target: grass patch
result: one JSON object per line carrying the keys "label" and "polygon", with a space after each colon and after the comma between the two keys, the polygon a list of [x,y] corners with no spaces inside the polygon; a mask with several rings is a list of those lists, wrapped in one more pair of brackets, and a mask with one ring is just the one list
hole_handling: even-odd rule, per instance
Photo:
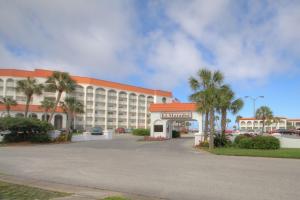
{"label": "grass patch", "polygon": [[131,200],[123,197],[114,196],[112,197],[107,197],[102,200]]}
{"label": "grass patch", "polygon": [[216,148],[210,151],[208,149],[204,149],[214,154],[219,155],[241,156],[263,157],[282,158],[293,158],[300,159],[300,149],[286,148],[279,149],[275,150],[270,150],[250,149],[230,148]]}
{"label": "grass patch", "polygon": [[9,183],[1,181],[0,182],[0,199],[13,200],[47,200],[60,197],[68,196],[71,194],[65,193],[57,192],[45,190],[37,188],[21,185]]}

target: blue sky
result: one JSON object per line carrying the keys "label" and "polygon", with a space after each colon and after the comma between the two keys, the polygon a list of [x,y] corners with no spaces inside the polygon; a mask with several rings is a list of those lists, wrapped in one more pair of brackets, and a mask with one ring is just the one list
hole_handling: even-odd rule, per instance
{"label": "blue sky", "polygon": [[[126,0],[98,1],[71,0],[59,1],[39,1],[35,0],[21,1],[2,0],[0,4],[0,68],[34,69],[38,68],[64,70],[76,75],[87,76],[153,88],[173,91],[174,96],[185,102],[191,92],[188,85],[188,78],[204,67],[214,70],[219,69],[225,74],[226,80],[234,89],[237,97],[264,95],[266,98],[257,100],[257,106],[264,105],[269,105],[277,116],[300,117],[298,100],[300,88],[299,74],[300,54],[300,1],[294,0],[277,1],[265,0],[240,1],[236,0],[217,0],[213,1],[199,0],[150,1]],[[244,116],[252,116],[252,104],[251,100],[245,100],[245,106],[240,114]]]}

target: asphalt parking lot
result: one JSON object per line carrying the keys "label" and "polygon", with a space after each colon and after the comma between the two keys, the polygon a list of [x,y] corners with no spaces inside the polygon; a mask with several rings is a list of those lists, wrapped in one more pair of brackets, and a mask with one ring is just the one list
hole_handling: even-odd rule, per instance
{"label": "asphalt parking lot", "polygon": [[192,149],[193,138],[174,139],[162,142],[147,142],[137,141],[139,137],[127,136],[117,136],[112,140],[95,141],[64,144],[0,147],[0,172],[26,178],[32,178],[46,181],[105,189],[109,190],[169,199],[224,199],[233,200],[238,199],[291,200],[300,198],[299,182],[300,178],[300,160],[288,159],[218,156]]}

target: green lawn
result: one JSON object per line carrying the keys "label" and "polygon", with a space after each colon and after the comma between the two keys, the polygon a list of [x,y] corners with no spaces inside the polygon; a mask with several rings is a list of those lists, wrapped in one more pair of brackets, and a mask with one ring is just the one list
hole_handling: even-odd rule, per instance
{"label": "green lawn", "polygon": [[11,200],[48,200],[53,198],[62,197],[70,195],[70,194],[45,190],[37,188],[30,187],[22,185],[14,184],[9,183],[0,181],[0,199]]}
{"label": "green lawn", "polygon": [[295,158],[300,159],[300,149],[290,149],[284,148],[276,150],[269,150],[249,149],[229,148],[216,148],[211,151],[209,151],[207,148],[206,150],[212,153],[218,155],[222,155],[241,156],[245,156],[260,157],[264,157],[283,158]]}

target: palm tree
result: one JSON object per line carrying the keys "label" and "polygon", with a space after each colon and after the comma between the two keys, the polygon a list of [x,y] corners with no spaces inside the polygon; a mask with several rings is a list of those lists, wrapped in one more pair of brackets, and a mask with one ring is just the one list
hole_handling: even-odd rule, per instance
{"label": "palm tree", "polygon": [[227,121],[226,123],[227,117],[227,113],[228,111],[232,113],[234,115],[238,113],[242,108],[244,104],[243,100],[241,98],[235,99],[235,97],[234,93],[231,88],[227,85],[223,85],[220,89],[219,92],[218,101],[219,101],[217,110],[221,113],[221,133],[224,134],[225,134],[226,127]]}
{"label": "palm tree", "polygon": [[17,102],[13,99],[10,97],[3,97],[1,101],[0,100],[0,104],[3,104],[5,106],[6,110],[8,116],[10,116],[10,112],[11,106],[16,106],[17,104]]}
{"label": "palm tree", "polygon": [[238,115],[237,117],[236,115],[236,120],[235,121],[238,127],[238,129],[240,129],[239,122],[241,118],[244,118],[242,116]]}
{"label": "palm tree", "polygon": [[76,114],[80,114],[84,113],[84,108],[83,104],[74,97],[66,97],[63,102],[60,103],[62,107],[62,108],[67,115],[67,125],[66,130],[67,128],[67,133],[70,134],[70,130],[72,122],[76,115]]}
{"label": "palm tree", "polygon": [[[203,69],[198,71],[199,80],[196,79],[192,77],[190,79],[190,85],[192,89],[197,92],[190,96],[190,99],[196,101],[198,106],[198,110],[203,112],[204,111],[207,115],[205,121],[209,119],[210,128],[209,143],[209,148],[212,149],[214,148],[214,126],[215,118],[214,120],[215,111],[218,101],[217,102],[218,91],[224,79],[223,74],[219,71],[211,71],[207,69]],[[207,124],[205,128],[209,127],[208,126]]]}
{"label": "palm tree", "polygon": [[42,93],[43,88],[44,88],[43,84],[40,84],[36,82],[38,81],[34,78],[27,77],[27,79],[17,81],[17,85],[16,89],[18,92],[22,92],[24,93],[26,97],[26,101],[25,114],[24,113],[25,118],[27,117],[29,106],[31,99],[34,94],[37,95],[41,95]]}
{"label": "palm tree", "polygon": [[50,76],[46,82],[46,86],[47,90],[55,92],[57,91],[58,92],[55,104],[51,112],[48,122],[51,122],[52,118],[53,118],[55,111],[59,103],[63,92],[69,93],[74,91],[75,89],[76,83],[71,77],[68,73],[64,72],[54,71],[52,75],[53,76]]}
{"label": "palm tree", "polygon": [[256,114],[256,118],[260,120],[262,120],[263,123],[262,132],[266,131],[265,130],[265,125],[266,121],[271,120],[273,117],[273,113],[271,109],[269,107],[265,106],[261,106],[261,107],[257,109]]}
{"label": "palm tree", "polygon": [[198,112],[200,112],[204,113],[204,139],[206,141],[208,137],[209,119],[209,109],[207,104],[206,103],[205,97],[203,93],[201,93],[207,89],[208,89],[209,84],[212,75],[210,70],[203,68],[205,69],[200,69],[197,74],[197,77],[190,77],[189,82],[191,88],[195,93],[194,92],[191,96],[190,94],[190,100],[197,103]]}
{"label": "palm tree", "polygon": [[41,102],[40,108],[44,109],[44,113],[45,119],[43,120],[47,121],[47,117],[48,113],[51,109],[53,109],[55,104],[53,100],[49,99],[45,99],[42,101]]}
{"label": "palm tree", "polygon": [[272,122],[273,123],[275,124],[275,129],[280,122],[281,122],[281,118],[279,117],[273,117]]}

